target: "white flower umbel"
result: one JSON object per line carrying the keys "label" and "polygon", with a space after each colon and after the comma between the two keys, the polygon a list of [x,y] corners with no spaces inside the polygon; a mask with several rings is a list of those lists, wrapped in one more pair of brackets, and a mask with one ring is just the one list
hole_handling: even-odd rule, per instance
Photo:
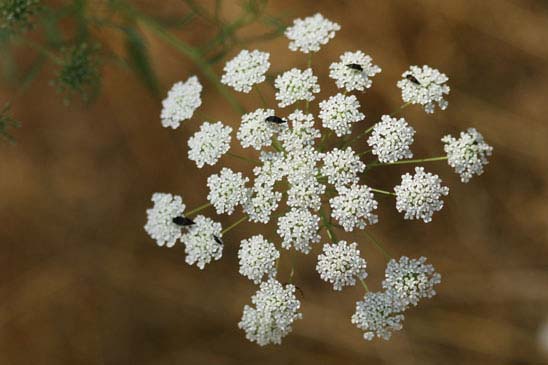
{"label": "white flower umbel", "polygon": [[283,146],[286,151],[292,152],[303,148],[303,146],[310,146],[314,144],[315,139],[321,137],[321,132],[314,128],[314,118],[312,114],[306,114],[298,109],[288,116],[288,119],[291,123],[291,128],[284,129],[280,134],[279,139],[283,142]]}
{"label": "white flower umbel", "polygon": [[309,177],[304,179],[298,183],[292,184],[288,191],[287,204],[288,206],[293,208],[310,209],[317,211],[321,206],[321,196],[325,193],[326,187],[317,181],[314,175],[310,175]]}
{"label": "white flower umbel", "polygon": [[346,96],[340,93],[339,93],[323,101],[319,104],[320,108],[319,116],[323,123],[323,127],[333,130],[338,137],[352,133],[351,132],[351,125],[364,119],[366,116],[359,111],[360,105],[355,95],[350,95]]}
{"label": "white flower umbel", "polygon": [[363,229],[369,224],[373,224],[377,223],[378,219],[377,215],[373,213],[378,204],[370,188],[364,185],[356,185],[348,187],[339,187],[338,190],[339,195],[330,199],[330,204],[332,211],[331,216],[338,221],[345,231],[350,232],[356,228]]}
{"label": "white flower umbel", "polygon": [[336,31],[340,30],[340,25],[325,18],[320,14],[318,13],[314,15],[303,19],[295,19],[293,25],[287,28],[285,32],[286,37],[290,40],[289,49],[293,51],[300,51],[304,53],[318,52],[321,46],[327,44],[330,39],[334,38]]}
{"label": "white flower umbel", "polygon": [[287,126],[282,124],[282,125],[271,122],[267,122],[266,118],[275,115],[273,109],[257,109],[256,111],[249,113],[243,115],[241,124],[236,137],[238,138],[242,147],[246,148],[250,146],[257,150],[259,150],[264,147],[271,145],[274,134],[288,128]]}
{"label": "white flower umbel", "polygon": [[424,64],[423,68],[416,66],[410,66],[410,69],[406,71],[402,74],[403,79],[397,82],[397,87],[401,89],[402,98],[405,103],[417,104],[422,105],[426,113],[434,113],[436,102],[441,110],[445,110],[449,104],[443,97],[450,92],[450,87],[445,84],[448,80],[448,76]]}
{"label": "white flower umbel", "polygon": [[254,167],[253,172],[256,177],[255,180],[255,184],[273,186],[277,182],[282,180],[285,175],[286,177],[287,171],[284,155],[282,152],[272,152],[262,151],[259,158],[262,163],[262,165]]}
{"label": "white flower umbel", "polygon": [[219,158],[229,150],[230,146],[232,128],[229,126],[225,126],[220,122],[213,123],[204,122],[201,126],[199,131],[189,138],[188,143],[189,150],[188,155],[188,159],[195,161],[198,168],[202,168],[205,164],[214,165],[219,159]]}
{"label": "white flower umbel", "polygon": [[276,260],[280,257],[280,253],[276,249],[275,245],[267,240],[261,235],[255,235],[248,239],[242,240],[238,254],[240,270],[239,270],[240,274],[251,280],[256,284],[260,283],[262,281],[264,274],[272,278],[276,276]]}
{"label": "white flower umbel", "polygon": [[327,178],[329,183],[337,187],[357,183],[359,180],[358,174],[360,174],[364,171],[366,166],[360,159],[358,155],[353,151],[351,147],[347,147],[346,151],[335,148],[324,155],[323,162],[323,166],[321,169],[321,174]]}
{"label": "white flower umbel", "polygon": [[262,82],[266,79],[265,74],[268,70],[270,66],[269,58],[270,54],[266,52],[262,52],[257,50],[250,51],[246,50],[242,50],[236,57],[226,63],[222,77],[221,82],[231,87],[240,92],[249,93],[254,85]]}
{"label": "white flower umbel", "polygon": [[385,278],[382,283],[384,289],[401,303],[405,307],[412,305],[416,306],[421,299],[433,297],[436,293],[433,287],[441,282],[441,275],[437,273],[432,265],[426,263],[426,258],[413,259],[403,256],[398,261],[391,259],[387,265],[385,272]]}
{"label": "white flower umbel", "polygon": [[207,181],[207,185],[210,191],[207,198],[216,210],[217,214],[227,213],[229,215],[233,213],[235,207],[245,202],[247,198],[247,191],[245,184],[250,180],[246,177],[243,177],[240,172],[236,173],[228,168],[223,168],[219,174],[212,174]]}
{"label": "white flower umbel", "polygon": [[153,207],[147,210],[147,221],[144,228],[150,237],[155,240],[158,246],[172,247],[181,236],[182,232],[182,227],[174,223],[173,219],[182,215],[186,207],[180,196],[164,193],[153,193],[151,200],[154,204]]}
{"label": "white flower umbel", "polygon": [[337,243],[329,244],[325,244],[323,248],[323,253],[319,255],[316,269],[324,281],[329,282],[333,284],[333,289],[338,291],[342,290],[343,286],[353,286],[356,282],[356,278],[364,280],[367,276],[366,270],[366,261],[362,258],[355,242],[350,244],[345,241],[340,241]]}
{"label": "white flower umbel", "polygon": [[421,219],[426,223],[431,222],[433,213],[441,210],[444,204],[441,197],[449,194],[449,188],[441,185],[441,180],[438,175],[424,172],[424,167],[415,167],[415,173],[413,176],[408,173],[402,176],[402,180],[400,185],[393,187],[396,194],[396,207],[399,212],[405,212],[404,219]]}
{"label": "white flower umbel", "polygon": [[308,145],[304,145],[299,149],[293,150],[285,156],[285,160],[288,182],[293,185],[299,184],[305,180],[314,179],[318,173],[318,169],[316,168],[317,162],[323,158],[324,154],[317,151],[313,146]]}
{"label": "white flower umbel", "polygon": [[248,216],[250,222],[258,222],[266,224],[270,221],[270,216],[277,208],[282,195],[279,191],[274,191],[272,185],[259,183],[255,181],[254,187],[249,190],[247,199],[243,207],[245,212]]}
{"label": "white flower umbel", "polygon": [[195,224],[189,227],[188,232],[181,237],[181,242],[185,245],[186,263],[190,265],[196,264],[201,270],[207,264],[214,260],[219,260],[222,256],[223,247],[221,234],[222,228],[221,224],[213,221],[212,219],[199,215],[194,220]]}
{"label": "white flower umbel", "polygon": [[194,112],[202,103],[201,96],[202,86],[196,76],[192,76],[184,82],[176,82],[169,91],[167,97],[162,101],[161,122],[163,127],[169,127],[173,129],[178,128],[181,122],[191,118]]}
{"label": "white flower umbel", "polygon": [[314,94],[320,92],[320,87],[317,81],[317,77],[313,74],[312,69],[309,68],[303,71],[296,68],[294,68],[276,77],[275,82],[275,87],[277,90],[275,96],[279,106],[284,107],[288,106],[298,101],[311,101],[315,98]]}
{"label": "white flower umbel", "polygon": [[249,341],[255,342],[261,346],[269,344],[281,344],[282,338],[291,332],[293,322],[297,319],[301,319],[302,315],[299,311],[300,303],[295,294],[295,286],[288,284],[284,286],[274,279],[270,279],[261,283],[259,290],[251,299],[256,308],[246,305],[244,306],[242,318],[238,325],[240,329],[244,330]]}
{"label": "white flower umbel", "polygon": [[484,171],[483,166],[488,164],[487,156],[491,156],[493,148],[485,142],[483,137],[474,127],[460,133],[460,138],[456,139],[449,135],[442,138],[442,142],[444,142],[444,149],[447,154],[449,165],[454,168],[455,172],[459,174],[462,182],[467,183],[475,175],[481,175]]}
{"label": "white flower umbel", "polygon": [[309,210],[305,209],[293,208],[278,219],[278,226],[277,233],[282,239],[282,247],[289,250],[292,246],[296,250],[307,254],[310,252],[312,243],[316,243],[320,241],[319,228],[319,217],[311,213]]}
{"label": "white flower umbel", "polygon": [[387,115],[383,115],[380,122],[374,125],[371,135],[367,141],[368,145],[372,148],[372,153],[378,157],[379,162],[384,163],[392,163],[404,159],[412,158],[413,154],[410,149],[410,145],[413,143],[414,139],[415,130],[406,122],[404,118],[397,119]]}
{"label": "white flower umbel", "polygon": [[399,303],[387,293],[383,292],[369,292],[364,295],[364,300],[356,302],[356,310],[352,317],[351,322],[364,332],[364,339],[370,341],[377,337],[389,340],[393,332],[403,329],[402,323],[405,316],[400,313],[404,310]]}
{"label": "white flower umbel", "polygon": [[330,70],[329,77],[334,79],[338,88],[344,89],[348,92],[356,91],[363,91],[366,89],[371,87],[372,83],[371,77],[372,77],[381,72],[381,68],[379,66],[372,64],[372,59],[369,55],[365,55],[362,51],[357,51],[355,52],[346,52],[340,56],[340,62],[335,62],[330,65]]}

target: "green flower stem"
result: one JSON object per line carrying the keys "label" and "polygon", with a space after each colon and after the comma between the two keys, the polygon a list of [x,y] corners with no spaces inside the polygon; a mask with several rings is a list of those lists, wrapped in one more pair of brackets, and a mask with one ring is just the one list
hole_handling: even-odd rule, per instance
{"label": "green flower stem", "polygon": [[448,156],[438,156],[440,157],[435,157],[419,159],[408,160],[404,160],[388,163],[372,163],[368,165],[368,168],[371,167],[390,165],[395,165],[410,164],[427,162],[440,161],[447,160]]}
{"label": "green flower stem", "polygon": [[211,117],[211,116],[200,111],[196,111],[196,116],[204,121],[208,121],[213,123],[216,119]]}
{"label": "green flower stem", "polygon": [[320,216],[322,220],[324,228],[325,227],[326,228],[329,239],[333,242],[337,242],[338,241],[334,232],[332,228],[332,226],[329,222],[323,210],[320,210]]}
{"label": "green flower stem", "polygon": [[29,47],[42,54],[46,56],[54,63],[58,65],[62,65],[63,64],[63,60],[52,52],[42,45],[30,39],[22,37],[18,37],[18,41],[19,41]]}
{"label": "green flower stem", "polygon": [[384,255],[386,260],[389,261],[392,257],[372,235],[365,230],[363,230],[364,235],[367,236],[367,237],[380,252]]}
{"label": "green flower stem", "polygon": [[373,129],[375,125],[373,125],[364,131],[348,141],[343,143],[342,148],[345,148],[353,143],[357,140],[365,136],[370,133]]}
{"label": "green flower stem", "polygon": [[249,216],[245,215],[242,217],[237,221],[228,227],[221,231],[221,235],[223,235],[227,233],[248,219],[248,217]]}
{"label": "green flower stem", "polygon": [[283,148],[282,146],[275,136],[274,136],[272,140],[272,146],[275,150],[279,152],[283,152]]}
{"label": "green flower stem", "polygon": [[358,156],[362,156],[371,152],[373,150],[371,149],[369,150],[368,150],[358,153]]}
{"label": "green flower stem", "polygon": [[372,191],[378,193],[389,195],[396,196],[396,194],[395,193],[379,189],[371,188],[369,189]]}
{"label": "green flower stem", "polygon": [[186,217],[191,216],[211,206],[211,203],[206,203],[202,205],[201,205],[196,208],[189,211],[184,215],[188,216]]}
{"label": "green flower stem", "polygon": [[367,286],[362,278],[359,278],[359,280],[361,284],[364,288],[366,292],[369,292],[369,290]]}
{"label": "green flower stem", "polygon": [[[372,131],[375,125],[373,125],[367,129],[363,132],[359,134],[355,137],[346,142],[343,143],[342,148],[344,148],[350,145],[359,139],[366,135]],[[409,102],[402,105],[396,110],[389,115],[392,116],[398,113],[402,110],[412,104]]]}
{"label": "green flower stem", "polygon": [[120,10],[132,15],[157,36],[175,48],[179,52],[191,59],[209,81],[214,84],[219,92],[227,101],[235,111],[241,114],[246,112],[243,107],[225,85],[221,83],[218,77],[201,54],[199,50],[187,44],[165,29],[163,26],[153,19],[139,12],[129,4],[125,2],[118,2]]}
{"label": "green flower stem", "polygon": [[248,158],[235,154],[231,152],[227,152],[226,155],[229,156],[245,161],[251,163],[255,164],[259,164],[261,163],[260,161]]}
{"label": "green flower stem", "polygon": [[[373,244],[385,257],[387,261],[391,259],[392,259],[392,257],[382,246],[379,242],[379,241],[375,239],[372,235],[365,230],[361,230],[363,231],[359,231],[359,233],[363,233]],[[337,224],[333,224],[332,226],[339,229],[343,230],[343,227]]]}
{"label": "green flower stem", "polygon": [[319,147],[319,151],[322,152],[324,151],[327,146],[326,145],[328,141],[331,136],[332,132],[330,129],[327,133],[323,134],[323,135],[320,141]]}
{"label": "green flower stem", "polygon": [[291,266],[291,268],[288,281],[290,283],[292,283],[293,278],[295,273],[293,261],[293,260],[290,250],[289,253],[289,259]]}
{"label": "green flower stem", "polygon": [[404,109],[413,104],[410,103],[412,102],[408,102],[402,105],[396,110],[391,113],[390,116],[393,116],[399,113],[400,112]]}

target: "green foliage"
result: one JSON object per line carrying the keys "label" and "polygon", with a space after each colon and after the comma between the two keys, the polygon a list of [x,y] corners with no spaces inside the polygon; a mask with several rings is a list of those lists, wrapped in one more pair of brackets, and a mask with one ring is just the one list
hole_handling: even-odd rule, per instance
{"label": "green foliage", "polygon": [[63,48],[61,52],[62,56],[61,64],[56,77],[53,83],[57,86],[58,91],[65,94],[65,102],[69,102],[73,94],[81,94],[82,100],[86,102],[90,100],[96,95],[99,88],[101,76],[99,69],[100,63],[98,56],[98,46],[91,46],[86,43],[82,43],[74,46]]}
{"label": "green foliage", "polygon": [[[90,101],[98,94],[101,82],[101,66],[108,61],[129,68],[154,97],[161,98],[162,94],[143,32],[148,32],[162,40],[192,62],[205,78],[214,85],[234,109],[242,111],[242,106],[230,91],[220,81],[212,65],[224,60],[233,50],[277,37],[282,34],[285,28],[283,19],[266,13],[267,0],[240,0],[240,13],[228,20],[223,18],[223,0],[216,0],[211,9],[198,0],[182,0],[181,5],[181,14],[171,14],[163,17],[153,16],[139,9],[134,2],[125,0],[67,0],[44,3],[39,0],[0,0],[0,43],[2,75],[15,89],[16,94],[24,93],[38,77],[48,63],[54,65],[56,69],[52,82],[67,104],[77,94],[86,102]],[[199,23],[206,23],[213,32],[212,36],[195,45],[188,44],[172,31],[193,31]],[[12,52],[11,44],[28,47],[36,53],[35,57],[24,70],[14,56],[19,52]],[[8,115],[9,107],[1,109],[0,120],[0,137],[11,140],[8,129],[20,124]],[[125,46],[122,52],[117,48],[113,49],[99,40],[98,33],[104,38],[105,31],[121,33]],[[240,35],[246,26],[261,24],[265,29],[244,37]],[[36,34],[23,33],[34,28]]]}
{"label": "green foliage", "polygon": [[6,140],[10,142],[14,142],[13,137],[9,134],[8,129],[11,128],[16,128],[20,126],[20,123],[9,115],[10,108],[10,104],[6,103],[0,111],[0,139]]}
{"label": "green foliage", "polygon": [[138,29],[131,27],[127,27],[125,30],[125,43],[128,61],[129,61],[130,65],[143,83],[155,96],[159,96],[160,93],[156,75],[151,65],[150,58],[147,45],[141,33]]}
{"label": "green foliage", "polygon": [[0,30],[5,33],[9,34],[23,32],[31,28],[33,24],[32,19],[36,13],[38,13],[41,8],[39,0],[1,0],[0,5]]}

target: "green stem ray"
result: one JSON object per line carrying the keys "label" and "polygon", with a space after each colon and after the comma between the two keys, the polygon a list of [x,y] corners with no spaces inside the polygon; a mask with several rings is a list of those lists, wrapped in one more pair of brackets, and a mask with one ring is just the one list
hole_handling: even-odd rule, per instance
{"label": "green stem ray", "polygon": [[257,164],[261,164],[261,162],[257,160],[244,157],[237,154],[235,154],[231,152],[227,152],[226,155],[231,157],[239,159],[250,163]]}
{"label": "green stem ray", "polygon": [[249,216],[245,215],[228,227],[221,231],[221,235],[223,235],[227,233],[248,219],[248,217]]}
{"label": "green stem ray", "polygon": [[184,215],[188,216],[186,217],[191,216],[211,206],[211,203],[207,202],[209,203],[206,203],[197,207],[196,208],[189,211]]}
{"label": "green stem ray", "polygon": [[187,44],[165,29],[163,26],[153,19],[139,12],[129,4],[125,2],[119,1],[119,9],[134,16],[137,19],[153,33],[158,37],[168,43],[176,50],[190,59],[200,70],[205,77],[212,83],[213,83],[219,92],[227,101],[235,111],[241,114],[246,112],[243,107],[226,86],[221,83],[218,77],[202,56],[199,50]]}
{"label": "green stem ray", "polygon": [[437,156],[439,157],[424,158],[420,159],[404,160],[388,163],[372,163],[368,165],[368,167],[372,167],[390,165],[414,164],[417,163],[430,162],[447,160],[448,156]]}

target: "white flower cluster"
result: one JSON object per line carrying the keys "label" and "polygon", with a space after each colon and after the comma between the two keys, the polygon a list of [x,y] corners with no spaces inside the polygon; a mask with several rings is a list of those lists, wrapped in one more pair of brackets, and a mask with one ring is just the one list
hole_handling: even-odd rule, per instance
{"label": "white flower cluster", "polygon": [[242,50],[235,58],[227,62],[224,68],[224,73],[221,79],[221,82],[232,87],[237,91],[249,93],[254,85],[265,81],[266,77],[265,75],[270,66],[269,58],[270,54],[266,52],[262,52],[257,50],[250,51],[246,50]]}
{"label": "white flower cluster", "polygon": [[318,262],[316,268],[322,279],[333,284],[333,289],[340,291],[343,286],[353,286],[356,282],[356,278],[363,280],[367,277],[366,268],[366,261],[360,256],[360,252],[357,248],[357,243],[353,243],[349,244],[345,241],[339,241],[338,243],[330,244],[325,244],[323,248],[323,253],[318,256]]}
{"label": "white flower cluster", "polygon": [[408,173],[402,176],[401,184],[393,188],[396,194],[396,207],[399,212],[405,212],[404,219],[421,219],[426,223],[431,222],[433,213],[441,210],[444,204],[441,197],[449,194],[449,188],[441,185],[441,180],[438,175],[424,172],[424,167],[415,167],[415,173],[413,176]]}
{"label": "white flower cluster", "polygon": [[261,235],[256,235],[248,239],[241,241],[241,245],[238,254],[240,269],[240,273],[251,280],[256,284],[260,283],[264,275],[267,275],[272,278],[276,276],[276,261],[280,256],[274,244],[268,241]]}
{"label": "white flower cluster", "polygon": [[236,173],[228,168],[223,168],[219,174],[212,174],[207,180],[207,186],[209,187],[210,191],[207,198],[211,204],[215,207],[217,214],[227,213],[228,214],[232,214],[236,206],[240,205],[245,203],[247,198],[247,191],[245,184],[250,180],[242,175],[240,172]]}
{"label": "white flower cluster", "polygon": [[385,292],[369,292],[365,294],[363,301],[356,302],[356,310],[350,321],[365,332],[363,336],[365,340],[373,340],[375,336],[389,341],[393,331],[402,330],[404,317],[401,313],[403,309],[399,304],[392,296]]}
{"label": "white flower cluster", "polygon": [[411,66],[410,69],[402,74],[403,79],[397,82],[397,87],[401,89],[402,98],[405,103],[418,104],[422,105],[426,113],[434,113],[436,102],[441,110],[445,110],[449,104],[443,97],[450,92],[450,87],[445,84],[448,80],[447,76],[439,71],[424,64],[422,68],[415,66]]}
{"label": "white flower cluster", "polygon": [[340,25],[329,20],[323,17],[320,13],[314,15],[303,19],[298,19],[294,20],[293,26],[287,28],[285,32],[286,37],[291,41],[289,44],[289,49],[293,51],[300,51],[304,53],[317,52],[319,51],[321,46],[327,44],[330,39],[334,38],[336,31],[340,30]]}
{"label": "white flower cluster", "polygon": [[157,242],[158,246],[172,247],[181,236],[182,232],[181,227],[173,222],[173,218],[184,215],[183,214],[186,207],[180,196],[173,196],[172,194],[160,193],[154,193],[151,199],[154,204],[153,208],[147,210],[147,221],[144,227],[147,233]]}
{"label": "white flower cluster", "polygon": [[273,109],[257,109],[256,111],[249,113],[243,115],[240,127],[237,134],[237,137],[243,148],[251,147],[258,150],[271,145],[274,134],[280,132],[285,126],[267,122],[266,120],[268,117],[275,116]]}
{"label": "white flower cluster", "polygon": [[184,82],[178,82],[173,85],[166,98],[162,101],[161,122],[163,127],[175,129],[179,127],[180,123],[185,120],[192,118],[194,112],[202,103],[201,96],[202,86],[197,77],[193,76]]}
{"label": "white flower cluster", "polygon": [[277,90],[275,96],[279,106],[284,107],[291,105],[298,101],[312,101],[316,97],[313,95],[320,92],[320,87],[317,82],[317,78],[313,73],[312,69],[308,67],[305,71],[294,68],[278,76],[275,80],[275,86]]}
{"label": "white flower cluster", "polygon": [[335,148],[324,155],[323,162],[323,166],[320,171],[323,176],[327,177],[329,183],[338,188],[344,186],[358,183],[359,179],[358,174],[362,173],[366,166],[349,146],[346,150],[342,150]]}
{"label": "white flower cluster", "polygon": [[332,210],[331,216],[338,221],[345,231],[350,232],[356,228],[363,229],[369,224],[376,224],[379,218],[372,212],[377,208],[378,204],[368,186],[355,184],[349,187],[338,187],[338,196],[331,198],[329,202]]}
{"label": "white flower cluster", "polygon": [[301,319],[303,315],[299,312],[300,306],[300,302],[295,296],[295,286],[290,284],[284,285],[273,279],[261,283],[258,291],[252,296],[251,300],[256,308],[246,305],[244,308],[242,318],[238,326],[245,331],[247,339],[262,346],[269,344],[280,344],[283,337],[291,332],[293,322],[297,319]]}
{"label": "white flower cluster", "polygon": [[194,224],[189,227],[187,232],[181,237],[181,241],[185,246],[186,260],[187,264],[191,265],[195,264],[201,269],[213,260],[219,260],[222,256],[223,246],[221,234],[222,227],[220,223],[215,222],[209,218],[199,215],[194,220]]}
{"label": "white flower cluster", "polygon": [[386,292],[398,300],[403,307],[407,307],[410,305],[416,306],[421,298],[432,298],[436,293],[433,287],[441,282],[441,275],[435,271],[433,266],[429,264],[425,264],[427,258],[411,259],[404,256],[398,261],[391,259],[388,264],[385,271],[385,278],[382,285]]}
{"label": "white flower cluster", "polygon": [[372,84],[371,78],[382,71],[380,67],[372,63],[372,58],[361,51],[354,52],[346,52],[340,56],[340,62],[335,62],[330,65],[330,78],[334,79],[338,88],[344,89],[348,92],[357,91],[365,91],[365,89],[370,88]]}
{"label": "white flower cluster", "polygon": [[388,340],[393,332],[401,329],[404,318],[403,312],[407,310],[410,305],[416,306],[420,299],[430,298],[436,294],[434,286],[441,282],[441,275],[434,270],[433,265],[425,264],[426,258],[413,259],[403,256],[397,261],[391,258],[385,270],[385,278],[382,284],[384,292],[367,292],[363,301],[356,302],[356,311],[352,317],[352,323],[364,331],[365,340],[371,340],[376,336]]}
{"label": "white flower cluster", "polygon": [[285,150],[290,152],[298,150],[305,146],[310,146],[314,144],[315,140],[321,136],[320,131],[314,128],[314,118],[312,114],[306,114],[299,109],[298,109],[288,116],[288,119],[291,123],[291,128],[284,129],[279,136],[279,140],[283,142],[283,146]]}
{"label": "white flower cluster", "polygon": [[292,247],[296,250],[307,254],[310,252],[312,243],[316,243],[320,241],[319,228],[319,217],[314,215],[307,209],[292,208],[283,216],[278,219],[278,226],[277,233],[282,239],[281,245],[286,249],[290,249]]}
{"label": "white flower cluster", "polygon": [[339,93],[323,101],[319,104],[320,108],[319,116],[323,123],[323,127],[333,130],[338,137],[352,133],[351,132],[351,125],[364,119],[366,116],[359,111],[360,104],[355,95],[351,95],[347,96]]}
{"label": "white flower cluster", "polygon": [[368,145],[372,147],[372,153],[377,156],[380,163],[392,163],[404,159],[412,158],[413,154],[410,149],[410,145],[413,143],[414,139],[415,130],[406,122],[404,118],[393,118],[388,115],[383,115],[380,122],[376,123],[372,131],[371,135],[367,141]]}
{"label": "white flower cluster", "polygon": [[[270,224],[275,219],[278,240],[267,234],[258,234],[242,240],[238,252],[239,272],[260,287],[251,299],[252,305],[245,305],[239,326],[249,340],[260,345],[279,344],[292,329],[293,322],[302,317],[294,286],[279,278],[278,264],[281,259],[280,249],[289,250],[283,255],[312,254],[322,239],[321,230],[326,234],[322,252],[317,255],[316,272],[337,291],[360,281],[366,291],[363,300],[357,302],[351,322],[364,332],[366,341],[376,337],[388,339],[393,332],[401,329],[405,311],[423,299],[432,297],[442,278],[424,258],[391,260],[386,268],[382,292],[370,292],[365,283],[367,262],[361,257],[358,243],[336,239],[337,232],[352,232],[377,223],[378,193],[395,202],[396,211],[404,213],[404,218],[430,222],[434,213],[441,210],[449,190],[437,175],[425,172],[423,167],[415,167],[415,174],[405,173],[401,178],[401,183],[392,189],[383,190],[374,185],[377,180],[370,174],[388,166],[444,160],[459,174],[463,183],[482,172],[493,149],[473,127],[462,133],[458,139],[448,135],[442,138],[446,156],[411,160],[415,131],[405,119],[382,115],[379,121],[352,139],[352,126],[364,120],[358,96],[348,93],[365,91],[372,86],[372,78],[382,70],[362,51],[344,52],[338,61],[329,65],[329,77],[335,81],[335,92],[317,105],[309,105],[321,90],[311,66],[303,70],[294,68],[279,75],[274,79],[275,97],[271,105],[263,99],[263,107],[242,114],[236,137],[242,147],[257,156],[250,157],[229,153],[233,126],[204,121],[188,141],[188,157],[200,168],[215,165],[224,154],[254,163],[252,179],[225,166],[207,178],[208,203],[188,211],[180,196],[162,193],[152,194],[153,207],[147,210],[146,232],[160,246],[173,247],[178,240],[184,245],[187,263],[202,269],[208,264],[221,258],[223,251],[223,236],[243,222]],[[411,66],[396,85],[401,89],[404,106],[419,104],[429,113],[447,106],[446,96],[449,92],[446,75],[427,66]],[[266,78],[270,55],[266,52],[245,50],[226,63],[221,82],[240,92],[248,93]],[[297,19],[286,32],[291,50],[310,54],[319,51],[341,27],[317,13],[305,19]],[[162,126],[176,128],[184,120],[190,118],[201,103],[201,84],[194,75],[184,83],[176,83],[163,102]],[[221,224],[203,215],[195,215],[205,209],[212,209],[217,214],[242,214],[239,219],[223,230]],[[293,106],[290,111],[279,113],[273,105],[281,108]],[[294,280],[292,266],[288,281]],[[386,255],[385,250],[375,241],[376,246]]]}
{"label": "white flower cluster", "polygon": [[198,168],[202,168],[204,164],[213,165],[229,150],[230,146],[232,128],[228,126],[224,126],[220,121],[215,123],[204,122],[201,126],[199,131],[189,138],[188,143],[189,150],[188,155],[188,159],[195,161]]}
{"label": "white flower cluster", "polygon": [[460,138],[456,139],[449,135],[442,138],[442,142],[444,142],[444,149],[447,154],[448,159],[448,163],[460,176],[462,182],[467,183],[475,175],[481,175],[484,171],[483,166],[488,164],[487,156],[492,154],[493,148],[485,142],[483,137],[474,127],[460,133]]}
{"label": "white flower cluster", "polygon": [[251,222],[257,222],[265,224],[269,222],[272,212],[276,210],[282,197],[281,192],[272,190],[272,186],[266,184],[258,183],[256,181],[254,186],[248,191],[248,196],[243,207],[245,213]]}

